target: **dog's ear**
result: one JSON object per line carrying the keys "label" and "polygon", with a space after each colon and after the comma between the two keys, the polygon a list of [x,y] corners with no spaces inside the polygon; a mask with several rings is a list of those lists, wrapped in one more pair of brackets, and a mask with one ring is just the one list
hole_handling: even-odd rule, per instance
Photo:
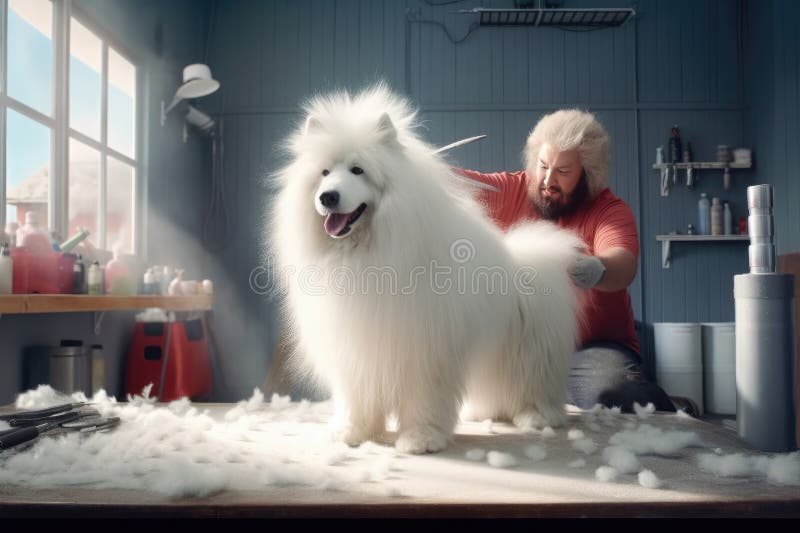
{"label": "dog's ear", "polygon": [[311,133],[319,132],[323,130],[323,125],[321,121],[317,117],[313,115],[309,115],[306,121],[304,130],[304,134],[307,135]]}
{"label": "dog's ear", "polygon": [[397,143],[397,132],[391,119],[388,113],[384,112],[381,116],[378,123],[378,130],[381,141],[387,144],[392,144]]}

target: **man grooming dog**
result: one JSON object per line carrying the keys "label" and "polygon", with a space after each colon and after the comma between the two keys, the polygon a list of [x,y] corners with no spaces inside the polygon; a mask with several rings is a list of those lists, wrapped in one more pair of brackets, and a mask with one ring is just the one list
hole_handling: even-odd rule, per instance
{"label": "man grooming dog", "polygon": [[675,411],[674,406],[664,391],[644,378],[641,368],[640,348],[635,329],[628,287],[636,276],[639,249],[636,225],[630,208],[607,187],[610,156],[610,139],[604,128],[592,114],[576,110],[561,110],[542,117],[529,136],[525,148],[526,170],[485,174],[467,170],[458,170],[464,175],[500,189],[499,193],[481,190],[480,197],[493,221],[504,229],[525,220],[549,220],[580,235],[586,243],[588,254],[580,257],[569,268],[569,273],[577,285],[591,290],[584,306],[586,322],[581,334],[581,348],[574,354],[569,381],[570,402],[583,408],[589,408],[598,403],[632,412],[634,401],[644,405],[651,401],[658,410]]}

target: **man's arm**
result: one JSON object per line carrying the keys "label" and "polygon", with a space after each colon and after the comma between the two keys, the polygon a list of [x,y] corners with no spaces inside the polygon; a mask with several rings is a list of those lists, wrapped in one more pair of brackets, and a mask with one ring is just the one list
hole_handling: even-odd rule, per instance
{"label": "man's arm", "polygon": [[594,256],[581,256],[571,265],[569,273],[576,285],[583,288],[592,288],[606,292],[613,292],[626,289],[635,279],[638,266],[638,234],[632,212],[623,201],[613,203],[597,215],[598,219],[593,242]]}
{"label": "man's arm", "polygon": [[592,288],[606,292],[613,292],[625,289],[632,283],[637,273],[638,263],[637,257],[632,254],[629,250],[619,247],[615,247],[603,251],[596,256],[603,264],[606,269],[605,273],[599,283]]}

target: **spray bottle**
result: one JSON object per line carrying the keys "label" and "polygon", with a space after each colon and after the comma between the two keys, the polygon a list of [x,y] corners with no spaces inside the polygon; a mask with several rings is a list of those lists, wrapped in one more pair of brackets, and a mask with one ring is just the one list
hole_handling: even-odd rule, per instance
{"label": "spray bottle", "polygon": [[770,185],[748,186],[747,195],[749,212],[748,223],[750,239],[749,254],[750,273],[734,276],[737,409],[738,436],[762,451],[784,452],[796,449],[796,424],[797,402],[794,378],[796,361],[794,301],[794,275],[776,273],[776,253],[774,244],[773,191]]}

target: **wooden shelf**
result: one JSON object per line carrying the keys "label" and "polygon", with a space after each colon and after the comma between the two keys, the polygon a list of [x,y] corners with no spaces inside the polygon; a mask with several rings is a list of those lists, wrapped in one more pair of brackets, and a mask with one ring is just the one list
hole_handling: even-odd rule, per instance
{"label": "wooden shelf", "polygon": [[752,163],[737,163],[731,162],[727,163],[717,162],[691,162],[687,163],[681,162],[676,163],[656,163],[651,167],[654,169],[663,169],[669,167],[675,167],[679,169],[686,169],[690,167],[694,169],[698,169],[702,170],[713,169],[724,170],[725,168],[734,169],[747,169],[752,168]]}
{"label": "wooden shelf", "polygon": [[155,307],[171,311],[211,310],[213,303],[213,295],[171,296],[151,296],[147,295],[127,296],[99,295],[101,296],[76,295],[14,294],[0,296],[0,314],[19,314],[73,312],[91,312],[121,310],[136,310]]}
{"label": "wooden shelf", "polygon": [[[686,170],[686,174],[688,179],[689,168],[693,170],[725,170],[725,175],[724,186],[727,191],[730,185],[728,170],[735,169],[747,169],[752,168],[752,161],[747,163],[723,162],[685,162],[669,163],[654,163],[651,167],[655,170],[661,170],[660,196],[665,197],[669,196],[670,180],[674,182],[677,178],[678,169]],[[672,168],[672,176],[668,176],[668,174]]]}
{"label": "wooden shelf", "polygon": [[663,234],[661,235],[656,235],[656,239],[662,243],[662,268],[670,268],[671,242],[749,242],[750,238],[749,235],[707,235]]}
{"label": "wooden shelf", "polygon": [[696,235],[674,234],[666,234],[662,235],[657,235],[656,238],[659,241],[750,241],[749,235],[741,235],[737,234],[727,235]]}

